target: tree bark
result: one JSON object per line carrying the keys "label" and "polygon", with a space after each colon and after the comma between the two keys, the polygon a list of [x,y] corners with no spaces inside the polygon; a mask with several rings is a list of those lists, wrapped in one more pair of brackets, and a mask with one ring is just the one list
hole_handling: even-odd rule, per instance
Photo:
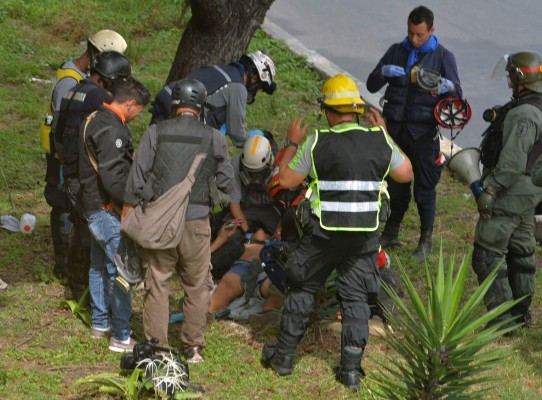
{"label": "tree bark", "polygon": [[260,27],[267,11],[275,0],[190,0],[192,15],[182,36],[171,68],[166,83],[183,78],[192,71],[204,66],[219,64],[225,64],[238,59],[244,54],[256,29]]}

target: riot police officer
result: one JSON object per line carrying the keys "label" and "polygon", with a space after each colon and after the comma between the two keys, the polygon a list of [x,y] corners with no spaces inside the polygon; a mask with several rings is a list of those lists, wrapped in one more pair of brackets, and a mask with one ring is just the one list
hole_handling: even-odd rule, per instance
{"label": "riot police officer", "polygon": [[542,188],[534,186],[526,172],[528,158],[536,142],[542,138],[542,54],[530,51],[523,51],[505,57],[509,85],[513,93],[512,101],[495,110],[495,118],[485,133],[481,148],[481,160],[484,167],[481,182],[483,191],[477,198],[477,204],[480,216],[476,226],[472,267],[481,283],[504,257],[495,280],[484,298],[487,308],[491,309],[507,301],[527,297],[491,323],[495,323],[515,317],[514,323],[530,324],[531,316],[529,309],[534,294],[536,265],[534,256],[535,242],[533,234],[534,212],[536,205],[542,201]]}

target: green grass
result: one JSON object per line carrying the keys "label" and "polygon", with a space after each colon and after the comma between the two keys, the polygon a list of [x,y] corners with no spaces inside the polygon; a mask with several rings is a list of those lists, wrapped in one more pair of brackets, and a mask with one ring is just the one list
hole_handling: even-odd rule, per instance
{"label": "green grass", "polygon": [[[90,339],[87,326],[60,305],[64,297],[64,287],[52,277],[53,258],[49,222],[49,208],[43,198],[45,162],[39,143],[38,127],[46,108],[51,84],[31,79],[51,80],[55,70],[63,61],[80,55],[85,48],[78,44],[96,29],[111,28],[123,33],[129,44],[127,55],[132,61],[135,75],[150,88],[153,95],[164,85],[183,28],[177,24],[182,2],[142,1],[41,1],[3,0],[0,9],[0,96],[3,105],[0,117],[0,166],[8,179],[9,188],[0,177],[0,215],[9,214],[19,217],[26,211],[38,216],[36,230],[30,235],[14,234],[0,228],[0,277],[10,284],[9,290],[0,293],[0,397],[4,399],[105,399],[109,397],[73,385],[77,379],[93,374],[119,371],[119,355],[107,351],[107,342]],[[275,328],[260,330],[224,322],[215,322],[209,328],[207,336],[206,362],[191,368],[191,381],[207,390],[205,399],[370,398],[367,388],[356,394],[350,393],[333,379],[331,368],[338,363],[340,336],[319,324],[312,326],[299,347],[299,356],[293,376],[282,378],[261,367],[259,359],[263,343],[277,333]],[[268,128],[281,143],[287,128],[293,117],[302,116],[314,127],[323,126],[324,122],[315,120],[318,110],[315,102],[322,81],[300,57],[291,53],[284,43],[268,38],[261,32],[257,32],[248,50],[265,49],[276,61],[278,89],[273,96],[258,94],[256,103],[248,107],[248,129]],[[492,394],[494,398],[520,400],[542,398],[542,338],[540,334],[541,300],[538,293],[532,305],[536,326],[519,337],[500,341],[493,346],[505,349],[508,358],[501,368],[491,373],[499,378]],[[470,191],[445,172],[438,189],[439,197],[435,237],[441,238],[445,253],[463,256],[472,245],[472,236],[477,215],[473,199],[463,196]],[[394,252],[391,258],[399,258],[417,285],[424,285],[424,270],[409,259],[418,238],[418,217],[412,204],[400,235],[407,247]],[[372,337],[364,359],[364,369],[371,375],[391,350],[378,338]],[[135,292],[132,326],[138,339],[142,339],[141,311],[143,292]],[[134,137],[138,142],[150,119],[150,114],[146,113],[130,124]],[[178,311],[181,294],[177,290],[171,302],[172,312]],[[466,293],[472,292],[476,284],[474,274],[470,273]],[[171,325],[172,344],[177,344],[178,325]],[[12,210],[9,200],[9,190],[16,208]]]}

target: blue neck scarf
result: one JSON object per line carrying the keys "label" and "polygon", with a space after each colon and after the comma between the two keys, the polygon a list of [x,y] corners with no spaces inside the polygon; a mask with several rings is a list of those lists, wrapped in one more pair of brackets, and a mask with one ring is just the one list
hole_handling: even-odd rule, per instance
{"label": "blue neck scarf", "polygon": [[431,52],[435,50],[439,44],[438,38],[432,34],[429,38],[421,47],[417,48],[413,47],[409,40],[408,36],[400,43],[405,49],[409,51],[409,54],[407,62],[407,71],[410,71],[411,67],[417,62],[418,53],[422,53],[422,54]]}

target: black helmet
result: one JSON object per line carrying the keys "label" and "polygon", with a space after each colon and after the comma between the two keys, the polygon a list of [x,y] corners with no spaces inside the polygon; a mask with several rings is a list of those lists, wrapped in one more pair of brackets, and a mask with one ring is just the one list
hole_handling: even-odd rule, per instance
{"label": "black helmet", "polygon": [[126,78],[131,76],[131,68],[130,63],[126,56],[116,51],[104,51],[98,55],[90,69],[90,73],[98,73],[101,77],[111,81],[121,78]]}
{"label": "black helmet", "polygon": [[172,91],[171,102],[173,107],[186,107],[201,111],[207,99],[207,92],[203,83],[194,79],[182,79],[177,82]]}

